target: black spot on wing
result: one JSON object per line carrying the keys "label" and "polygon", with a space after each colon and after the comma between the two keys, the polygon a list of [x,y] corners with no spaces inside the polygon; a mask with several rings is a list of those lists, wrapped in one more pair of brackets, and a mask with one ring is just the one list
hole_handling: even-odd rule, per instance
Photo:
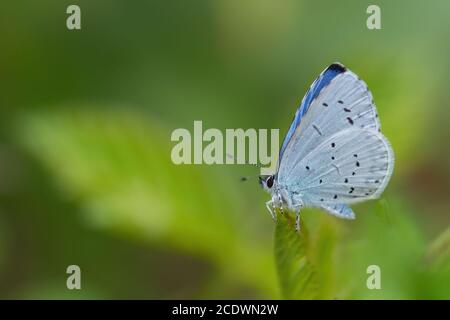
{"label": "black spot on wing", "polygon": [[318,126],[317,126],[314,124],[312,125],[315,130],[316,130],[318,134],[322,136],[323,135],[321,131]]}
{"label": "black spot on wing", "polygon": [[343,73],[343,72],[347,71],[347,68],[343,65],[339,63],[334,63],[330,65],[327,69],[327,70],[331,70],[335,71],[339,73]]}

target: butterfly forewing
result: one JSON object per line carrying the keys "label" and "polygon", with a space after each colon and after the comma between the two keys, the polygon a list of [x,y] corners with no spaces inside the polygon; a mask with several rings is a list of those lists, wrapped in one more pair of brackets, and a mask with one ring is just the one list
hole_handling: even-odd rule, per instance
{"label": "butterfly forewing", "polygon": [[367,128],[376,130],[380,130],[380,124],[375,106],[373,102],[372,95],[368,89],[366,84],[351,71],[347,70],[333,78],[327,86],[323,88],[316,98],[312,101],[307,113],[302,117],[301,121],[295,130],[286,146],[285,152],[281,158],[277,177],[280,184],[284,185],[288,185],[296,180],[298,176],[293,175],[293,169],[299,161],[313,151],[315,147],[332,135],[347,128]]}
{"label": "butterfly forewing", "polygon": [[287,146],[298,126],[301,122],[303,117],[308,111],[311,106],[311,104],[317,97],[323,89],[329,85],[331,81],[339,75],[347,71],[347,70],[342,64],[334,63],[329,66],[316,78],[303,98],[300,105],[295,114],[293,120],[289,129],[284,139],[282,146],[280,150],[280,158],[282,157]]}

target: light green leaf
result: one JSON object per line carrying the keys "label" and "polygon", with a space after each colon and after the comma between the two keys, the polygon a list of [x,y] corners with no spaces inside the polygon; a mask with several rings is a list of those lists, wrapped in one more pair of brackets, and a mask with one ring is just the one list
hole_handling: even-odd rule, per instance
{"label": "light green leaf", "polygon": [[303,225],[300,233],[295,230],[295,223],[293,218],[286,213],[278,216],[275,232],[274,243],[276,264],[278,273],[282,296],[286,299],[313,299],[317,297],[319,293],[318,281],[316,268],[312,264],[311,259],[308,253],[309,242],[309,237],[305,225]]}
{"label": "light green leaf", "polygon": [[37,112],[19,119],[18,128],[22,143],[46,168],[63,195],[78,206],[87,224],[95,228],[106,230],[129,237],[186,251],[214,262],[231,277],[257,287],[272,298],[275,290],[275,278],[270,250],[256,239],[247,236],[243,231],[238,214],[243,211],[239,198],[233,189],[216,181],[225,181],[227,177],[217,176],[200,166],[176,165],[171,161],[170,131],[165,129],[164,125],[137,111],[110,109],[102,111],[97,108],[73,110],[63,108],[59,111]]}

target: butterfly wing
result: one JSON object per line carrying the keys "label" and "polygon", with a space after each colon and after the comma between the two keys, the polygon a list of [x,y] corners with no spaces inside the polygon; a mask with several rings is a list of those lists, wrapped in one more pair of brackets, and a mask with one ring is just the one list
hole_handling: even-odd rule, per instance
{"label": "butterfly wing", "polygon": [[346,72],[346,68],[342,65],[338,63],[334,63],[324,70],[319,76],[313,83],[304,97],[301,103],[294,116],[294,118],[288,131],[284,139],[280,152],[279,159],[281,159],[289,141],[291,140],[292,136],[299,125],[303,117],[306,113],[311,105],[312,101],[316,98],[323,89],[330,84],[331,80],[335,78],[339,74]]}
{"label": "butterfly wing", "polygon": [[340,204],[336,205],[323,205],[320,207],[329,213],[343,219],[355,219],[355,215],[351,208],[344,204]]}
{"label": "butterfly wing", "polygon": [[333,64],[323,72],[313,84],[303,101],[286,136],[281,150],[277,178],[279,183],[283,185],[291,183],[299,177],[292,173],[292,167],[315,148],[319,144],[332,135],[346,128],[358,127],[380,130],[380,124],[372,96],[365,83],[352,72],[341,65]]}
{"label": "butterfly wing", "polygon": [[291,193],[301,198],[304,204],[310,206],[331,206],[354,203],[378,197],[384,190],[393,172],[394,156],[391,146],[382,134],[372,129],[347,128],[329,137],[291,167],[292,176],[296,177],[286,186]]}

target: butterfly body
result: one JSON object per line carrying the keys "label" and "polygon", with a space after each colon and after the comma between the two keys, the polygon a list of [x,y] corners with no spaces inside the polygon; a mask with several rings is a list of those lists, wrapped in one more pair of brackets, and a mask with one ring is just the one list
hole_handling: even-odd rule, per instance
{"label": "butterfly body", "polygon": [[303,99],[286,136],[280,151],[277,171],[275,175],[261,178],[262,185],[273,196],[266,204],[273,217],[275,208],[285,208],[298,213],[302,207],[317,207],[341,218],[354,219],[354,213],[347,205],[379,197],[389,181],[393,171],[394,155],[390,144],[380,131],[381,126],[372,96],[365,83],[341,64],[336,63],[331,65],[316,79]]}

